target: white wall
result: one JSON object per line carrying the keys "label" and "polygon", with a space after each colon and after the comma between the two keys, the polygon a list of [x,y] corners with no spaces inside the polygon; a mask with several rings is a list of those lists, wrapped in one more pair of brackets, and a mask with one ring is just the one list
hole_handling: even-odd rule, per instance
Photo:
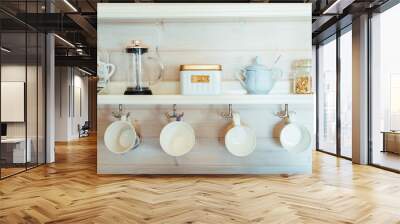
{"label": "white wall", "polygon": [[68,121],[69,113],[69,102],[68,104],[69,96],[69,89],[68,91],[70,80],[69,82],[68,67],[56,67],[55,72],[55,141],[66,141],[70,138],[68,137],[69,129]]}
{"label": "white wall", "polygon": [[[78,124],[83,125],[84,122],[88,120],[88,80],[79,70],[68,67],[56,67],[56,79],[55,86],[56,84],[55,99],[55,124],[56,126],[55,141],[67,141],[79,138],[78,128]],[[79,108],[80,104],[82,108]],[[82,110],[80,114],[80,109]]]}

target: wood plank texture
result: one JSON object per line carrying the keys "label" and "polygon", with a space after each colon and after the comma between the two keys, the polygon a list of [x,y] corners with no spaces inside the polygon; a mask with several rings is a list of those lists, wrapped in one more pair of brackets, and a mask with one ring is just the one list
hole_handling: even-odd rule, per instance
{"label": "wood plank texture", "polygon": [[96,137],[91,137],[74,142],[57,144],[56,154],[57,163],[40,167],[10,178],[0,181],[0,223],[175,223],[386,223],[400,223],[400,175],[367,166],[354,165],[349,161],[316,152],[314,153],[313,174],[288,176],[272,175],[209,175],[140,176],[118,175],[96,175]]}
{"label": "wood plank texture", "polygon": [[106,147],[102,138],[98,138],[97,170],[99,174],[283,174],[300,174],[311,173],[312,146],[307,147],[304,151],[297,153],[292,153],[283,148],[279,142],[279,138],[258,138],[256,149],[250,155],[243,157],[233,156],[226,148],[222,139],[212,138],[196,138],[196,144],[190,152],[182,156],[176,157],[170,156],[164,152],[160,146],[159,138],[145,138],[139,147],[123,155],[110,152]]}

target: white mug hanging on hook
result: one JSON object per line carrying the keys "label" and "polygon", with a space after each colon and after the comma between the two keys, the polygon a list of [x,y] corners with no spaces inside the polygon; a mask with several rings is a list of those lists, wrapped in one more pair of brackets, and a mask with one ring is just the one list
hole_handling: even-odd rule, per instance
{"label": "white mug hanging on hook", "polygon": [[302,152],[308,149],[312,142],[311,135],[307,128],[295,122],[294,113],[288,112],[286,110],[286,115],[287,116],[283,117],[285,124],[281,128],[279,132],[279,134],[280,142],[283,147],[284,148],[290,152]]}
{"label": "white mug hanging on hook", "polygon": [[240,115],[237,113],[233,113],[233,120],[231,124],[226,128],[225,135],[225,145],[228,151],[235,156],[242,157],[250,155],[256,148],[256,135],[254,131],[250,128],[242,124],[240,119]]}
{"label": "white mug hanging on hook", "polygon": [[114,153],[119,154],[125,153],[132,149],[134,149],[139,146],[140,142],[140,137],[137,133],[129,118],[129,114],[121,116],[121,119],[110,124],[107,128],[104,135],[104,143],[108,150]]}
{"label": "white mug hanging on hook", "polygon": [[176,106],[174,106],[174,110],[172,115],[167,114],[167,118],[173,118],[176,120],[167,124],[162,130],[160,134],[160,144],[162,148],[168,155],[176,157],[181,156],[191,151],[195,144],[195,133],[191,125],[183,121],[182,120],[183,114],[176,114]]}

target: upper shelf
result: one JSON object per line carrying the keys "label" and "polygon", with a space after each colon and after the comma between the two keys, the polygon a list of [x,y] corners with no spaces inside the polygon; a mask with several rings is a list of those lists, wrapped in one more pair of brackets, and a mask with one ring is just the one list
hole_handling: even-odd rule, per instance
{"label": "upper shelf", "polygon": [[118,3],[99,3],[97,7],[98,11],[97,18],[99,22],[129,22],[186,21],[203,21],[209,19],[213,21],[231,21],[254,20],[289,19],[311,19],[311,3],[301,3],[297,4],[283,3],[260,3],[254,4],[232,3],[198,3],[194,4],[186,3],[165,3],[161,4],[151,3],[138,3],[134,4]]}
{"label": "upper shelf", "polygon": [[[301,95],[282,93],[284,92],[271,91],[271,94],[265,95],[248,95],[238,81],[224,81],[222,84],[222,93],[224,94],[213,96],[196,96],[180,95],[179,86],[179,82],[175,81],[164,81],[152,86],[153,94],[145,96],[141,95],[123,95],[123,93],[126,88],[127,83],[121,82],[110,82],[107,87],[100,92],[98,96],[98,104],[119,104],[142,105],[166,105],[177,104],[181,105],[220,104],[240,104],[244,105],[257,104],[314,104],[314,95]],[[277,89],[288,89],[288,86],[284,86],[285,82],[279,83],[276,84]]]}
{"label": "upper shelf", "polygon": [[[182,105],[211,104],[217,105],[218,104],[313,104],[314,100],[314,95],[299,95],[283,93],[284,92],[271,91],[271,94],[265,95],[248,95],[238,81],[224,81],[222,84],[222,92],[223,94],[215,96],[196,96],[180,95],[179,86],[179,82],[175,81],[164,81],[152,86],[153,93],[154,95],[147,96],[139,95],[123,95],[123,93],[126,88],[127,83],[123,82],[110,82],[107,87],[98,94],[98,104],[120,104],[143,105],[165,105],[178,104]],[[281,83],[277,82],[277,89],[287,89],[290,87],[282,85],[287,83]]]}
{"label": "upper shelf", "polygon": [[207,96],[195,96],[173,95],[157,95],[143,96],[135,95],[137,96],[127,95],[98,95],[98,104],[113,104],[136,105],[169,105],[173,104],[186,105],[211,104],[209,105],[224,104],[233,104],[237,105],[240,104],[244,105],[257,104],[313,104],[314,99],[313,95],[278,95],[272,94],[270,95],[229,95]]}

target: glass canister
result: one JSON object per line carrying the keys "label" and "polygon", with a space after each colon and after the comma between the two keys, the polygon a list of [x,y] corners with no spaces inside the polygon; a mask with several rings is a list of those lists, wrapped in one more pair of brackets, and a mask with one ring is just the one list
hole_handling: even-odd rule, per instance
{"label": "glass canister", "polygon": [[311,75],[312,68],[312,64],[310,59],[305,59],[301,60],[298,60],[294,61],[293,65],[294,71],[293,86],[293,90],[295,94],[312,94],[312,73]]}

